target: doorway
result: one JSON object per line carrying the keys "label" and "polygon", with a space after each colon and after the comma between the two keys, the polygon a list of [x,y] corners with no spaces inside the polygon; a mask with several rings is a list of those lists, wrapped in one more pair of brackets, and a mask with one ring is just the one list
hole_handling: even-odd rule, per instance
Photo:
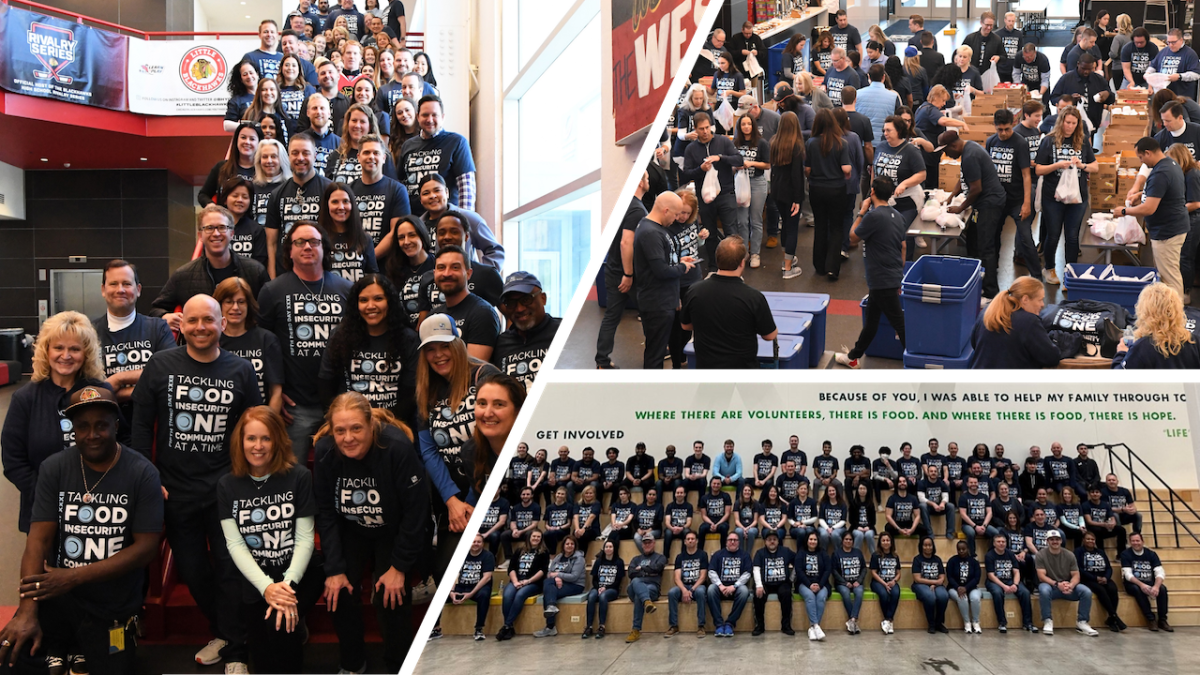
{"label": "doorway", "polygon": [[51,314],[69,310],[78,311],[90,318],[101,316],[108,310],[101,294],[103,279],[103,270],[95,269],[68,269],[66,270],[50,270],[50,296]]}

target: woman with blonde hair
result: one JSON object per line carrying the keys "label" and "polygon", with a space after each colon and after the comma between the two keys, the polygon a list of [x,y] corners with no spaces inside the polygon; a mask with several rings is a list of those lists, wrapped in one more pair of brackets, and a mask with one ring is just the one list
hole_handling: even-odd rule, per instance
{"label": "woman with blonde hair", "polygon": [[[1083,116],[1077,107],[1067,106],[1058,115],[1052,131],[1043,138],[1036,154],[1034,168],[1037,176],[1043,176],[1041,206],[1042,218],[1041,227],[1046,228],[1043,245],[1044,267],[1044,278],[1049,284],[1060,284],[1056,271],[1056,253],[1060,237],[1065,234],[1066,240],[1064,254],[1066,264],[1077,262],[1079,253],[1079,232],[1087,206],[1088,184],[1087,174],[1098,171],[1098,165],[1087,135]],[[1080,203],[1069,204],[1058,201],[1056,194],[1062,172],[1071,167],[1078,169]]]}
{"label": "woman with blonde hair", "polygon": [[883,47],[883,53],[885,57],[895,56],[897,52],[895,44],[891,41],[879,25],[875,24],[868,27],[868,35],[870,40],[877,42]]}
{"label": "woman with blonde hair", "polygon": [[971,339],[973,351],[969,367],[977,369],[1015,369],[1044,368],[1056,366],[1061,358],[1058,348],[1050,339],[1040,319],[1040,312],[1045,304],[1045,289],[1041,281],[1028,276],[1016,278],[1009,288],[1000,292],[989,304],[981,321],[976,323]]}
{"label": "woman with blonde hair", "polygon": [[[242,576],[241,613],[249,627],[249,646],[256,672],[269,673],[303,672],[303,621],[322,593],[325,578],[314,555],[316,503],[313,498],[312,477],[307,467],[296,463],[284,422],[276,410],[264,405],[246,409],[231,434],[231,472],[221,478],[216,487],[217,503],[223,506],[220,524],[229,553]],[[264,545],[264,538],[277,537],[280,542],[291,542],[291,546]]]}
{"label": "woman with blonde hair", "polygon": [[86,386],[112,388],[105,380],[102,364],[99,338],[91,322],[80,312],[66,311],[55,315],[43,323],[35,344],[31,382],[12,395],[0,438],[0,453],[5,477],[20,491],[18,530],[28,534],[39,467],[51,455],[75,445],[75,437],[70,420],[61,412],[67,407],[69,396],[77,390]]}
{"label": "woman with blonde hair", "polygon": [[1135,309],[1137,324],[1134,334],[1135,340],[1131,346],[1122,341],[1118,346],[1118,352],[1113,361],[1113,368],[1128,369],[1200,369],[1200,346],[1187,326],[1187,321],[1182,300],[1174,290],[1160,282],[1155,282],[1141,290]]}
{"label": "woman with blonde hair", "polygon": [[812,75],[802,71],[796,74],[793,86],[794,91],[798,93],[805,101],[815,109],[833,109],[833,103],[824,90],[819,88],[814,85]]}
{"label": "woman with blonde hair", "polygon": [[909,90],[912,95],[912,106],[919,106],[925,99],[929,92],[931,86],[930,75],[921,64],[919,52],[914,52],[910,57],[906,48],[903,64],[904,71],[909,81]]}
{"label": "woman with blonde hair", "polygon": [[316,519],[324,558],[324,598],[340,642],[340,668],[347,672],[366,672],[367,664],[361,603],[364,572],[369,571],[373,600],[384,644],[384,665],[389,672],[398,671],[413,640],[411,588],[421,580],[418,572],[428,558],[429,492],[424,469],[412,442],[412,431],[385,409],[373,409],[362,394],[348,391],[335,398],[327,411],[324,423],[315,436],[315,497],[318,507]]}
{"label": "woman with blonde hair", "polygon": [[[677,213],[675,222],[668,226],[668,231],[676,256],[691,256],[695,258],[701,257],[702,247],[709,235],[708,230],[702,227],[698,217],[699,203],[694,189],[683,187],[675,191],[683,203],[683,208]],[[685,367],[686,358],[684,354],[684,348],[691,338],[692,332],[683,330],[680,311],[676,310],[668,343],[668,349],[674,369],[681,369]],[[682,303],[692,285],[703,278],[701,268],[697,265],[680,278],[680,297]]]}
{"label": "woman with blonde hair", "polygon": [[1178,164],[1184,175],[1185,183],[1185,201],[1189,217],[1189,230],[1180,254],[1180,268],[1183,284],[1185,305],[1190,302],[1190,295],[1196,273],[1195,264],[1197,256],[1197,250],[1200,246],[1200,167],[1186,145],[1176,143],[1164,152]]}

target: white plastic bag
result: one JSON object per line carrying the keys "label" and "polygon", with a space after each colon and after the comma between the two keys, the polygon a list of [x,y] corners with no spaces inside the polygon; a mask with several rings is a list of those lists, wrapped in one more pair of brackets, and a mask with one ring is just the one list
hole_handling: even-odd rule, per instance
{"label": "white plastic bag", "polygon": [[1063,204],[1078,204],[1082,203],[1082,199],[1079,189],[1078,168],[1072,166],[1062,170],[1057,188],[1054,195],[1056,200]]}
{"label": "white plastic bag", "polygon": [[702,198],[705,203],[710,203],[720,194],[720,186],[716,168],[713,168],[706,172],[702,187],[701,194]]}
{"label": "white plastic bag", "polygon": [[965,224],[962,218],[958,215],[947,212],[942,212],[936,219],[936,223],[943,229],[948,229],[954,227],[965,228]]}
{"label": "white plastic bag", "polygon": [[920,211],[920,216],[922,220],[932,222],[937,220],[938,216],[944,212],[944,205],[933,199],[929,199],[923,206]]}
{"label": "white plastic bag", "polygon": [[992,94],[994,89],[1000,82],[1000,78],[997,71],[997,69],[994,65],[982,74],[982,80],[983,90],[988,94]]}
{"label": "white plastic bag", "polygon": [[749,76],[751,78],[757,78],[764,74],[764,71],[759,64],[755,55],[749,54],[744,63],[745,71]]}
{"label": "white plastic bag", "polygon": [[748,207],[751,202],[751,189],[750,180],[745,170],[735,172],[734,182],[735,194],[738,205],[742,207]]}
{"label": "white plastic bag", "polygon": [[1113,239],[1116,244],[1121,245],[1125,245],[1142,244],[1146,242],[1145,235],[1141,227],[1133,216],[1124,216],[1116,220]]}
{"label": "white plastic bag", "polygon": [[1108,219],[1098,220],[1093,218],[1090,223],[1090,232],[1098,238],[1105,241],[1110,240],[1114,237],[1116,226],[1116,221],[1112,219]]}
{"label": "white plastic bag", "polygon": [[728,98],[722,96],[722,104],[713,112],[713,117],[721,124],[723,128],[729,130],[734,129],[735,119],[734,111],[732,106],[729,102]]}
{"label": "white plastic bag", "polygon": [[1153,91],[1157,92],[1159,90],[1167,88],[1170,83],[1169,80],[1169,75],[1160,73],[1145,73],[1144,78]]}

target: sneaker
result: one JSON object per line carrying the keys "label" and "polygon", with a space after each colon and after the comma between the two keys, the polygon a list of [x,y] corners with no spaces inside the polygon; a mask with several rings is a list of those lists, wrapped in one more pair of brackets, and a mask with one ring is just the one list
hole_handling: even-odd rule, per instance
{"label": "sneaker", "polygon": [[606,632],[605,628],[602,624],[598,629],[596,633],[596,639],[604,639]]}
{"label": "sneaker", "polygon": [[1099,635],[1098,631],[1091,627],[1087,621],[1077,621],[1076,627],[1076,631],[1090,637],[1095,637]]}
{"label": "sneaker", "polygon": [[1060,285],[1061,283],[1055,269],[1049,268],[1044,270],[1043,277],[1044,282],[1053,285]]}
{"label": "sneaker", "polygon": [[498,632],[494,638],[498,641],[503,641],[509,639],[511,639],[513,630],[512,626],[504,625]]}
{"label": "sneaker", "polygon": [[835,354],[835,361],[839,364],[851,369],[861,369],[862,366],[861,359],[850,359],[847,352],[839,352]]}
{"label": "sneaker", "polygon": [[750,267],[756,269],[761,266],[761,259],[759,254],[752,254],[750,257]]}
{"label": "sneaker", "polygon": [[816,641],[818,640],[813,626],[809,626],[811,627],[807,630],[807,634],[810,641]]}
{"label": "sneaker", "polygon": [[581,635],[581,639],[588,639],[593,637],[594,633],[593,629],[589,626],[587,626]]}
{"label": "sneaker", "polygon": [[676,626],[670,626],[664,634],[664,638],[669,638],[674,636],[679,633],[679,628]]}
{"label": "sneaker", "polygon": [[486,639],[483,631],[481,628],[477,628],[474,632],[473,637],[475,641],[482,641]]}
{"label": "sneaker", "polygon": [[949,632],[948,628],[943,624],[938,624],[936,627],[936,631],[943,634],[948,634]]}
{"label": "sneaker", "polygon": [[816,633],[818,641],[824,641],[826,637],[825,633],[818,623],[817,625],[814,626]]}
{"label": "sneaker", "polygon": [[841,255],[844,260],[849,260],[850,256],[848,252],[848,251],[843,250],[842,252],[841,250]]}
{"label": "sneaker", "polygon": [[89,669],[85,657],[81,654],[79,655],[68,655],[67,661],[69,662],[69,672],[73,675],[89,675]]}
{"label": "sneaker", "polygon": [[626,639],[626,643],[632,643],[640,640],[641,634],[640,630],[634,629],[629,634]]}
{"label": "sneaker", "polygon": [[66,667],[64,658],[59,656],[46,656],[46,663],[49,675],[64,675],[66,671]]}
{"label": "sneaker", "polygon": [[849,634],[854,634],[853,621],[852,619],[846,622],[845,625],[846,629]]}
{"label": "sneaker", "polygon": [[602,364],[597,364],[597,369],[620,369],[617,365],[610,360],[606,363]]}
{"label": "sneaker", "polygon": [[970,622],[966,621],[965,623],[964,621],[964,633],[968,635],[972,633],[972,627]]}
{"label": "sneaker", "polygon": [[645,613],[652,614],[656,612],[657,608],[653,601],[648,599],[644,601],[643,606]]}
{"label": "sneaker", "polygon": [[558,613],[560,611],[556,605],[549,605],[544,608],[544,616],[548,618]]}
{"label": "sneaker", "polygon": [[998,631],[1003,634],[1006,634],[1008,630],[1006,625],[1001,625],[998,627]]}
{"label": "sneaker", "polygon": [[437,640],[442,638],[443,634],[442,629],[440,625],[433,627],[427,640]]}
{"label": "sneaker", "polygon": [[224,671],[225,675],[248,675],[249,673],[248,667],[246,663],[233,661],[235,662],[227,662],[224,667]]}
{"label": "sneaker", "polygon": [[706,632],[704,626],[700,626],[697,630],[696,635],[697,638],[703,638],[706,636]]}
{"label": "sneaker", "polygon": [[534,633],[534,638],[543,638],[556,636],[557,632],[556,628],[550,627],[546,627],[539,630]]}
{"label": "sneaker", "polygon": [[752,631],[752,636],[754,637],[761,636],[766,630],[760,625],[755,625]]}
{"label": "sneaker", "polygon": [[795,636],[795,631],[789,626],[781,626],[781,632],[789,636]]}
{"label": "sneaker", "polygon": [[1023,625],[1023,630],[1035,634],[1039,632],[1039,629],[1031,623]]}
{"label": "sneaker", "polygon": [[1173,627],[1171,627],[1166,618],[1160,618],[1157,623],[1158,627],[1163,631],[1173,633],[1174,631]]}
{"label": "sneaker", "polygon": [[730,638],[734,637],[734,632],[732,624],[726,623],[724,627],[725,637]]}
{"label": "sneaker", "polygon": [[854,630],[854,634],[856,635],[861,633],[861,628],[860,630],[858,619],[852,619],[851,621],[853,625]]}
{"label": "sneaker", "polygon": [[928,243],[924,237],[917,236],[916,239],[916,246],[919,248],[924,249],[929,247]]}
{"label": "sneaker", "polygon": [[1047,635],[1053,635],[1054,631],[1054,627],[1053,620],[1048,619],[1044,623],[1042,628],[1042,632]]}
{"label": "sneaker", "polygon": [[768,236],[765,243],[766,248],[776,248],[779,243],[778,237],[774,236]]}
{"label": "sneaker", "polygon": [[782,279],[788,280],[800,277],[802,274],[802,270],[800,266],[794,264],[791,269],[785,270],[782,273]]}
{"label": "sneaker", "polygon": [[1119,631],[1124,631],[1129,627],[1121,619],[1118,615],[1114,619],[1114,623],[1116,627]]}
{"label": "sneaker", "polygon": [[972,622],[972,629],[975,634],[982,634],[982,631],[980,623],[976,621],[977,622]]}
{"label": "sneaker", "polygon": [[215,637],[213,640],[209,641],[207,645],[197,652],[195,656],[195,661],[202,665],[212,665],[221,661],[220,651],[227,643],[226,641]]}

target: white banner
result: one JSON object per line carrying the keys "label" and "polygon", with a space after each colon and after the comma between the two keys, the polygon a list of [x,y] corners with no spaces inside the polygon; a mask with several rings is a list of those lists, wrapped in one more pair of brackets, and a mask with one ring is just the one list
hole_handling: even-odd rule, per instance
{"label": "white banner", "polygon": [[[850,445],[864,445],[868,459],[876,459],[880,446],[889,446],[895,459],[903,442],[911,443],[916,457],[926,453],[929,438],[938,438],[943,454],[951,441],[956,442],[964,459],[976,443],[1004,444],[1006,457],[1021,464],[1034,444],[1048,457],[1051,443],[1061,442],[1067,455],[1074,458],[1076,444],[1127,444],[1175,489],[1197,489],[1198,481],[1191,436],[1196,427],[1190,419],[1184,385],[1105,384],[1019,385],[1007,384],[656,384],[620,385],[548,383],[523,438],[532,450],[545,448],[552,459],[558,447],[568,445],[577,460],[585,446],[595,447],[598,458],[608,446],[620,448],[622,461],[633,453],[635,443],[642,441],[656,460],[663,458],[665,445],[674,445],[681,460],[692,453],[692,441],[703,440],[710,458],[720,453],[724,439],[732,439],[745,465],[759,452],[762,440],[772,440],[776,456],[788,447],[788,436],[796,434],[810,461],[821,454],[822,441],[830,440],[839,462],[849,455]],[[1110,469],[1108,453],[1098,448],[1091,453],[1104,472]],[[1152,485],[1153,476],[1138,471]]]}
{"label": "white banner", "polygon": [[176,41],[154,41],[131,39],[129,43],[128,72],[128,103],[130,112],[157,115],[202,116],[223,116],[230,96],[226,86],[232,70],[245,54],[258,48],[258,39],[230,39],[203,41],[182,40]]}

